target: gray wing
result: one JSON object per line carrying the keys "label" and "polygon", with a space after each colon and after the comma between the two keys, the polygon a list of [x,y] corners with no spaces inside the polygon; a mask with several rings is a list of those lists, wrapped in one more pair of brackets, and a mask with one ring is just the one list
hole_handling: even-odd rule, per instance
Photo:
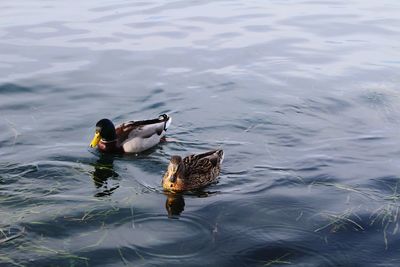
{"label": "gray wing", "polygon": [[158,123],[151,124],[145,125],[138,125],[133,128],[130,132],[128,138],[136,138],[134,137],[148,138],[156,134],[160,136],[162,135],[164,131],[164,127],[165,123],[164,122],[160,122]]}

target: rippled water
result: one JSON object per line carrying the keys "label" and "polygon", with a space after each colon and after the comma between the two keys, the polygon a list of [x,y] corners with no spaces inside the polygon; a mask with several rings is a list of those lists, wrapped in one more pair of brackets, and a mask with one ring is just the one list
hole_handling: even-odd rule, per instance
{"label": "rippled water", "polygon": [[[0,266],[360,266],[399,266],[400,150],[399,134],[400,110],[400,3],[394,0],[374,1],[357,0],[317,1],[165,1],[161,0],[139,1],[50,1],[4,0],[0,5]],[[165,112],[174,117],[166,142],[141,155],[105,156],[87,149],[96,121],[105,116],[118,123],[126,120],[151,118]],[[170,156],[176,154],[185,155],[218,147],[225,149],[225,160],[218,184],[207,187],[204,191],[176,195],[163,193],[160,182]]]}

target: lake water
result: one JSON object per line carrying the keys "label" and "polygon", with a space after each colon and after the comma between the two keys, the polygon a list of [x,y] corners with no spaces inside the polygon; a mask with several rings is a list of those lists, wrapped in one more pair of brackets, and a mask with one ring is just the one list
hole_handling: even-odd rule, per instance
{"label": "lake water", "polygon": [[[162,0],[137,1],[117,0],[98,1],[2,0],[0,7],[0,266],[400,266],[400,2],[396,0],[373,1],[359,0],[316,1],[312,0],[224,1]],[[157,117],[160,113],[168,113],[174,118],[168,133],[168,141],[141,155],[105,156],[88,148],[97,121],[105,116],[117,122]],[[225,157],[219,182],[200,191],[176,195],[163,193],[161,179],[172,154],[186,155],[220,147],[224,149]]]}

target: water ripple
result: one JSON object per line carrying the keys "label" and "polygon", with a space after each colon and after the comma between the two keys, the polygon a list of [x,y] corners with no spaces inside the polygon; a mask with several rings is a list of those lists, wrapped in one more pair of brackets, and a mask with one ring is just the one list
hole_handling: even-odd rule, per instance
{"label": "water ripple", "polygon": [[[135,223],[133,229],[126,229],[126,226],[116,230],[121,233],[122,240],[127,243],[131,250],[136,250],[146,258],[146,255],[154,257],[159,257],[167,259],[183,259],[208,254],[213,248],[210,244],[212,240],[212,227],[205,219],[195,215],[186,213],[185,215],[177,220],[165,218],[165,215],[151,214],[142,214],[134,219]],[[131,240],[135,240],[133,244]]]}
{"label": "water ripple", "polygon": [[[118,0],[103,2],[92,0],[73,5],[67,1],[22,1],[1,1],[0,52],[0,246],[0,265],[73,266],[133,265],[138,266],[246,266],[279,264],[317,266],[393,265],[398,259],[399,194],[398,189],[400,99],[398,91],[399,77],[399,4],[395,1],[320,1],[316,0],[286,1],[178,1],[166,2],[157,0],[133,2]],[[150,118],[166,112],[174,118],[167,135],[167,141],[140,155],[107,156],[87,148],[97,120],[106,116],[116,122]],[[222,147],[226,155],[218,182],[199,192],[171,195],[164,193],[160,181],[172,155],[186,155]],[[2,239],[16,233],[23,228],[24,234],[7,242]]]}

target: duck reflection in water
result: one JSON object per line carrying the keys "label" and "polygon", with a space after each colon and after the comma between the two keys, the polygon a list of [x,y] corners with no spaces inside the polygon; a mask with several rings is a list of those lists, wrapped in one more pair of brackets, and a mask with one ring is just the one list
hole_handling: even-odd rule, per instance
{"label": "duck reflection in water", "polygon": [[108,196],[112,194],[118,187],[119,189],[119,184],[113,185],[110,181],[120,176],[114,171],[113,166],[114,157],[111,155],[101,155],[97,162],[93,164],[94,168],[94,172],[92,173],[92,177],[95,187],[100,190],[95,195],[95,197],[99,197]]}
{"label": "duck reflection in water", "polygon": [[197,191],[193,191],[182,193],[184,192],[178,192],[164,191],[164,195],[165,194],[167,198],[165,203],[165,207],[169,217],[171,218],[178,219],[181,214],[184,210],[185,206],[184,193],[187,197],[191,198],[195,198],[193,199],[200,198],[208,197],[210,196],[218,193],[217,191],[213,191],[195,190]]}
{"label": "duck reflection in water", "polygon": [[170,218],[178,218],[183,211],[184,211],[185,203],[183,195],[181,193],[165,192],[164,193],[167,197],[165,205],[165,207]]}

